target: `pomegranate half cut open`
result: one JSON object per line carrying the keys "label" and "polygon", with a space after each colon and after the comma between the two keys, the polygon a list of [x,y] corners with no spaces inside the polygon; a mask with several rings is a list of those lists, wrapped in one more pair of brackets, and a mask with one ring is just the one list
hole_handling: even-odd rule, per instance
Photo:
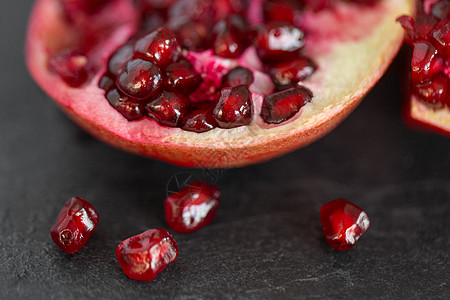
{"label": "pomegranate half cut open", "polygon": [[[395,56],[402,42],[404,33],[396,17],[413,14],[415,5],[413,0],[327,1],[327,7],[313,7],[309,1],[215,0],[141,1],[123,0],[37,0],[29,24],[26,45],[26,61],[33,78],[76,123],[100,140],[124,150],[188,167],[236,167],[264,161],[310,144],[335,128],[360,102],[362,98],[383,74]],[[167,46],[153,45],[156,34],[149,38],[149,32],[161,25]],[[198,35],[206,29],[213,34],[213,43],[196,43]],[[197,104],[199,100],[220,101],[213,110]],[[193,68],[201,78],[202,84],[195,75],[184,81],[175,81],[182,74],[190,74]],[[166,90],[166,77],[182,88],[176,92]],[[111,56],[124,45],[131,45],[135,48],[124,49],[111,63]],[[234,88],[219,86],[224,82],[238,82],[241,86]],[[108,82],[103,75],[112,73],[121,74]],[[107,101],[105,90],[113,90]],[[245,107],[245,111],[233,110],[236,106]],[[134,91],[135,86],[143,86],[144,90]],[[174,31],[181,45],[171,36]],[[151,73],[140,73],[140,66]],[[125,59],[129,64],[121,64],[119,59]],[[142,32],[142,28],[153,28],[148,32]],[[275,46],[269,44],[275,39]]]}

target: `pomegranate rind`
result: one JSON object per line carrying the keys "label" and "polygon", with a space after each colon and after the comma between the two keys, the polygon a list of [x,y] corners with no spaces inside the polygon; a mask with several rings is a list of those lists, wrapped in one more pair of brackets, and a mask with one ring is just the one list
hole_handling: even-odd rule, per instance
{"label": "pomegranate rind", "polygon": [[137,19],[130,0],[116,0],[124,17],[121,23],[99,47],[97,58],[102,67],[82,89],[69,88],[60,78],[47,69],[48,56],[54,40],[64,36],[66,26],[58,10],[57,0],[38,0],[33,9],[28,29],[26,45],[26,61],[31,74],[36,81],[76,123],[97,138],[113,146],[134,153],[163,160],[185,167],[217,167],[225,168],[243,166],[264,161],[308,145],[325,135],[333,129],[355,109],[363,97],[380,78],[394,58],[402,43],[404,33],[401,27],[395,20],[399,16],[412,14],[415,6],[413,0],[385,0],[380,2],[372,14],[371,19],[377,21],[364,37],[353,40],[334,40],[327,45],[327,51],[318,51],[314,54],[314,49],[306,49],[318,65],[318,71],[304,84],[315,93],[312,102],[305,106],[295,118],[278,126],[270,126],[264,123],[259,116],[262,96],[254,94],[253,99],[256,108],[252,125],[231,129],[216,129],[200,134],[179,129],[162,127],[155,121],[147,117],[137,121],[129,122],[110,106],[105,99],[104,91],[98,88],[97,84],[105,70],[107,58],[133,34],[137,26],[133,20]]}

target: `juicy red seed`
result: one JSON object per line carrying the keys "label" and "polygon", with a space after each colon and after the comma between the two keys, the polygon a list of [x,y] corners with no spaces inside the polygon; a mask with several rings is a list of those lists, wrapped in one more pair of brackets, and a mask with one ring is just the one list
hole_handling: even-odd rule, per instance
{"label": "juicy red seed", "polygon": [[177,60],[181,53],[181,48],[180,44],[177,39],[174,32],[168,28],[164,27],[161,27],[156,30],[139,39],[136,43],[134,49],[136,55],[141,58],[155,62],[158,66],[163,67]]}
{"label": "juicy red seed", "polygon": [[106,95],[106,97],[111,106],[124,116],[128,120],[136,120],[144,116],[144,107],[145,103],[144,102],[127,96],[122,94],[116,89],[111,89]]}
{"label": "juicy red seed", "polygon": [[433,5],[431,12],[432,12],[432,15],[442,20],[449,20],[450,18],[450,1],[448,0],[441,0]]}
{"label": "juicy red seed", "polygon": [[180,124],[180,128],[184,130],[199,133],[205,132],[213,129],[217,127],[218,125],[213,116],[212,113],[214,106],[209,105],[206,105],[190,111],[184,116]]}
{"label": "juicy red seed", "polygon": [[199,85],[201,81],[201,77],[195,71],[188,61],[182,59],[182,61],[174,63],[170,65],[166,68],[166,85],[170,86],[173,89],[181,93],[189,94],[196,89]]}
{"label": "juicy red seed", "polygon": [[302,10],[302,6],[299,1],[289,0],[269,0],[263,3],[264,17],[265,21],[269,22],[280,21],[287,22],[294,25],[294,20],[299,16]]}
{"label": "juicy red seed", "polygon": [[237,15],[232,15],[228,17],[228,18],[217,23],[213,29],[215,37],[214,36],[213,49],[215,54],[227,58],[234,58],[240,55],[246,49],[248,45],[247,38],[248,34],[247,29],[248,26],[245,20],[241,17]]}
{"label": "juicy red seed", "polygon": [[222,87],[236,87],[242,85],[244,85],[248,87],[253,83],[254,79],[253,74],[249,69],[242,67],[235,67],[235,68],[231,70],[224,76],[223,81]]}
{"label": "juicy red seed", "polygon": [[406,35],[405,39],[406,43],[412,45],[413,42],[415,42],[415,22],[413,18],[409,16],[402,16],[397,19],[397,20],[405,30],[406,31]]}
{"label": "juicy red seed", "polygon": [[446,99],[450,83],[448,78],[444,75],[439,74],[430,81],[430,82],[422,84],[418,84],[415,88],[417,94],[420,100],[421,100],[428,105],[434,108],[438,109],[443,107],[446,103]]}
{"label": "juicy red seed", "polygon": [[140,30],[138,34],[140,36],[142,36],[157,29],[165,24],[165,19],[163,13],[160,11],[151,9],[150,11],[143,11],[143,14],[141,22],[141,26]]}
{"label": "juicy red seed", "polygon": [[284,86],[291,85],[298,82],[306,79],[312,75],[316,68],[316,66],[313,61],[305,57],[301,57],[289,62],[284,62],[276,64],[270,69],[269,74],[271,75],[272,79],[276,85]]}
{"label": "juicy red seed", "polygon": [[125,45],[121,47],[113,54],[108,62],[108,69],[109,73],[114,74],[112,75],[118,76],[124,71],[127,64],[133,57],[134,53],[132,45]]}
{"label": "juicy red seed", "polygon": [[284,22],[276,22],[257,26],[254,33],[255,34],[254,45],[255,46],[259,57],[264,61],[284,61],[293,59],[299,56],[299,52],[303,47],[305,43],[304,34],[299,28],[295,27],[288,23]]}
{"label": "juicy red seed", "polygon": [[119,89],[127,95],[136,99],[147,99],[155,96],[158,92],[162,84],[162,77],[160,69],[154,63],[140,59],[135,59],[128,62],[125,69],[117,79],[116,83]]}
{"label": "juicy red seed", "polygon": [[212,27],[216,20],[217,11],[214,6],[215,5],[214,1],[208,0],[177,0],[168,10],[169,23],[174,23],[178,25],[184,23],[188,21],[193,21],[205,24],[208,28]]}
{"label": "juicy red seed", "polygon": [[443,62],[442,58],[438,54],[437,50],[431,43],[424,41],[413,43],[413,52],[411,65],[412,71],[412,78],[413,82],[418,83],[425,82],[431,79],[433,76],[441,71],[443,67]]}
{"label": "juicy red seed", "polygon": [[304,87],[300,86],[296,86],[283,91],[266,96],[263,101],[261,109],[261,116],[263,120],[267,123],[272,124],[278,124],[287,120],[291,118],[298,113],[301,108],[309,102],[310,102],[313,96],[312,92],[308,89]]}
{"label": "juicy red seed", "polygon": [[49,60],[49,66],[52,71],[59,75],[62,80],[72,87],[79,87],[87,81],[88,77],[88,61],[86,57],[82,55],[75,51],[65,51],[53,56]]}
{"label": "juicy red seed", "polygon": [[115,88],[115,81],[110,77],[106,75],[103,75],[100,80],[98,85],[99,87],[100,88],[106,91],[109,91]]}
{"label": "juicy red seed", "polygon": [[176,127],[182,118],[188,110],[189,102],[187,98],[180,94],[168,91],[163,91],[158,97],[149,103],[148,103],[146,107],[147,115],[157,121],[162,125],[170,127]]}
{"label": "juicy red seed", "polygon": [[116,257],[124,273],[130,278],[134,280],[145,281],[151,281],[171,263],[178,257],[178,246],[171,234],[163,229],[150,229],[140,234],[132,237],[121,242],[116,249]]}
{"label": "juicy red seed", "polygon": [[329,245],[333,248],[341,251],[351,249],[362,235],[366,232],[370,225],[370,221],[366,213],[360,208],[352,203],[342,199],[339,199],[323,205],[320,211],[320,218],[325,238]]}
{"label": "juicy red seed", "polygon": [[179,26],[179,27],[176,31],[177,36],[179,40],[183,47],[189,50],[199,51],[200,50],[204,50],[209,47],[211,40],[210,34],[210,30],[205,24],[193,21],[189,21]]}
{"label": "juicy red seed", "polygon": [[86,243],[96,228],[99,218],[97,212],[92,205],[82,198],[74,197],[68,201],[60,212],[55,223],[51,229],[51,237],[57,246],[65,252],[71,254],[72,254],[80,250]]}
{"label": "juicy red seed", "polygon": [[234,88],[225,88],[221,90],[221,95],[217,104],[213,112],[214,119],[215,119],[221,128],[233,128],[250,124],[252,119],[252,99],[250,91],[247,87],[242,85]]}
{"label": "juicy red seed", "polygon": [[439,53],[446,59],[450,59],[450,21],[447,21],[436,29],[431,35],[432,37],[432,42],[434,42],[434,44],[438,49]]}
{"label": "juicy red seed", "polygon": [[432,32],[433,28],[437,23],[437,19],[429,15],[421,15],[416,17],[414,26],[415,28],[415,41],[424,40],[429,40],[430,33]]}
{"label": "juicy red seed", "polygon": [[221,192],[215,187],[202,182],[195,182],[178,192],[168,196],[165,202],[165,219],[170,228],[178,232],[185,233],[189,233],[197,230],[207,225],[212,222],[216,215],[219,207]]}

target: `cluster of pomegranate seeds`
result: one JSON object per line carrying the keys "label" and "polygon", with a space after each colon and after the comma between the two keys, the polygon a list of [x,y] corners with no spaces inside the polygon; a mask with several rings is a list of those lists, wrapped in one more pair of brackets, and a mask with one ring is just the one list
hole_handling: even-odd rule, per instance
{"label": "cluster of pomegranate seeds", "polygon": [[411,65],[412,91],[425,104],[435,109],[443,109],[445,106],[450,107],[450,8],[450,0],[442,0],[433,4],[430,10],[423,6],[419,11],[416,20],[408,16],[402,16],[398,20],[406,31],[406,42],[413,47],[413,51]]}
{"label": "cluster of pomegranate seeds", "polygon": [[120,266],[126,275],[132,279],[142,281],[151,281],[161,272],[165,269],[167,265],[174,261],[178,255],[178,248],[177,244],[170,233],[163,229],[150,229],[138,235],[129,238],[121,242],[116,249],[116,256]]}
{"label": "cluster of pomegranate seeds", "polygon": [[69,86],[74,87],[78,87],[82,85],[88,78],[88,62],[87,57],[75,51],[68,50],[53,56],[49,59],[49,66],[51,70],[60,76]]}
{"label": "cluster of pomegranate seeds", "polygon": [[178,192],[168,196],[165,202],[165,218],[168,225],[175,231],[183,233],[189,233],[197,230],[211,223],[215,217],[219,206],[221,193],[216,187],[198,181],[191,184],[187,187]]}
{"label": "cluster of pomegranate seeds", "polygon": [[51,238],[60,249],[69,254],[72,254],[80,250],[86,243],[96,228],[99,218],[97,212],[92,205],[82,198],[74,197],[68,201],[60,212],[55,223],[51,228]]}
{"label": "cluster of pomegranate seeds", "polygon": [[350,202],[342,199],[338,199],[323,205],[320,211],[320,218],[324,234],[327,242],[333,248],[341,251],[351,249],[362,235],[366,232],[370,225],[370,221],[366,213],[361,208]]}

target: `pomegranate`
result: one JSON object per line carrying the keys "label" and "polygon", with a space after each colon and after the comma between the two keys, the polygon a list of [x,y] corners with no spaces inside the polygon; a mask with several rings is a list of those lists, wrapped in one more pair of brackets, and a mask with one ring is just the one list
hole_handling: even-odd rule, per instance
{"label": "pomegranate", "polygon": [[411,72],[411,84],[410,95],[406,102],[404,113],[404,117],[406,124],[413,128],[435,132],[450,137],[450,13],[450,0],[426,0],[420,3],[417,15],[415,19],[409,16],[403,16],[397,19],[406,31],[405,42],[412,47]]}
{"label": "pomegranate", "polygon": [[[119,148],[184,166],[227,167],[241,166],[266,160],[309,144],[328,133],[358,105],[364,95],[381,76],[397,52],[402,41],[402,29],[395,19],[402,14],[410,14],[414,11],[413,0],[346,1],[342,0],[319,1],[219,0],[138,1],[130,0],[70,0],[37,0],[29,24],[26,45],[27,66],[35,80],[79,125],[98,138]],[[425,40],[433,46],[427,53],[436,58],[432,68],[418,76],[428,76],[441,69],[444,61],[434,54],[446,45],[445,27],[432,36],[436,42]],[[431,88],[423,85],[422,94]]]}
{"label": "pomegranate", "polygon": [[96,228],[99,218],[97,212],[92,205],[82,198],[74,197],[68,201],[60,212],[55,223],[51,229],[51,237],[55,243],[60,249],[69,254],[72,254],[80,250],[86,243]]}

